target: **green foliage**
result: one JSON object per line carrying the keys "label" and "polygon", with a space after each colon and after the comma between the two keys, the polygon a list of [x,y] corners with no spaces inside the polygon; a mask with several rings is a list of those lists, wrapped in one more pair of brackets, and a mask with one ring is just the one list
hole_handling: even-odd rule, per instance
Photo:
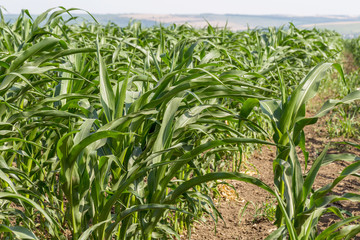
{"label": "green foliage", "polygon": [[344,47],[345,51],[346,51],[352,54],[353,57],[356,65],[359,66],[360,66],[360,38],[358,37],[359,38],[348,39],[344,40]]}
{"label": "green foliage", "polygon": [[240,221],[239,219],[239,224],[241,224],[242,219],[246,212],[249,204],[251,204],[252,205],[254,209],[251,214],[252,214],[252,219],[253,223],[256,223],[266,219],[269,221],[273,222],[275,219],[276,208],[275,201],[271,200],[267,200],[266,202],[263,202],[259,204],[255,204],[255,203],[250,201],[246,202],[244,206],[240,211],[239,215]]}
{"label": "green foliage", "polygon": [[354,105],[340,108],[336,111],[332,112],[331,116],[327,122],[327,127],[329,134],[329,136],[333,138],[343,136],[346,138],[359,139],[360,131],[359,112],[360,106],[357,106],[357,104],[352,104]]}
{"label": "green foliage", "polygon": [[[308,158],[308,154],[304,146],[304,127],[314,123],[337,105],[342,104],[348,104],[360,99],[360,91],[355,91],[350,93],[341,100],[328,100],[321,108],[318,113],[309,118],[305,118],[305,112],[306,102],[316,95],[319,88],[319,84],[324,73],[332,66],[339,70],[338,65],[334,65],[327,63],[316,66],[297,87],[291,95],[289,99],[284,102],[279,103],[275,101],[267,101],[260,103],[265,114],[272,120],[275,131],[273,139],[277,146],[277,156],[274,162],[274,183],[276,187],[276,193],[278,204],[275,224],[278,226],[278,229],[266,239],[276,239],[290,237],[290,239],[317,239],[332,237],[339,237],[342,233],[334,231],[338,228],[331,226],[318,236],[317,229],[318,222],[321,216],[327,212],[333,212],[343,220],[339,223],[348,223],[356,220],[358,217],[348,219],[344,219],[338,208],[326,205],[331,202],[340,200],[347,200],[360,201],[359,195],[346,193],[342,196],[327,195],[338,183],[346,177],[357,173],[360,168],[360,162],[352,163],[341,172],[340,176],[331,183],[317,190],[313,190],[313,184],[319,170],[322,166],[331,162],[331,160],[325,161],[327,146],[313,163],[310,169],[307,172]],[[300,146],[304,154],[305,158],[304,174],[302,171],[301,165],[295,147]],[[349,235],[352,229],[344,230]],[[358,229],[358,225],[353,225],[354,229]],[[343,73],[339,71],[341,78]]]}
{"label": "green foliage", "polygon": [[[357,139],[359,135],[359,129],[360,125],[359,120],[359,114],[360,102],[356,101],[351,104],[343,106],[339,106],[338,108],[333,110],[330,115],[327,119],[327,127],[328,133],[331,138],[341,137]],[[344,68],[350,68],[349,72],[344,74],[344,81],[337,81],[337,78],[334,78],[334,73],[327,75],[322,82],[320,88],[320,92],[322,96],[329,97],[334,97],[341,98],[345,97],[348,93],[352,91],[359,90],[359,75],[357,70],[351,68],[351,62],[346,62],[345,58]],[[345,54],[342,58],[350,57]]]}
{"label": "green foliage", "polygon": [[[339,65],[322,62],[331,60],[341,49],[340,36],[330,31],[300,30],[291,24],[288,28],[257,29],[239,32],[213,28],[195,29],[187,25],[163,27],[143,28],[140,23],[130,23],[128,27],[121,28],[111,23],[105,26],[94,23],[72,24],[71,9],[58,8],[47,11],[33,19],[27,10],[23,11],[14,23],[7,23],[1,18],[0,59],[0,169],[1,233],[8,238],[36,239],[34,228],[40,226],[38,230],[51,239],[152,239],[179,238],[180,231],[190,228],[194,219],[207,212],[217,219],[219,215],[210,197],[211,188],[205,183],[220,179],[231,179],[250,183],[268,191],[278,202],[276,235],[286,237],[286,230],[294,240],[302,234],[313,235],[300,227],[316,225],[317,217],[327,211],[338,211],[325,205],[338,199],[325,196],[340,180],[356,171],[358,162],[348,166],[334,183],[314,193],[311,189],[316,174],[325,157],[324,152],[306,176],[302,175],[294,148],[299,145],[305,152],[303,128],[335,107],[359,99],[359,90],[344,96],[342,100],[328,100],[318,114],[311,118],[305,118],[304,111],[306,102],[315,95],[324,72],[332,66],[342,73]],[[260,144],[277,145],[278,155],[274,163],[276,189],[272,188],[256,178],[241,173],[218,171],[225,159],[233,159],[233,172],[241,167],[243,154]],[[344,227],[339,234],[358,231]],[[344,195],[342,199],[356,199],[354,195]],[[327,231],[331,233],[343,225],[339,224]],[[272,133],[274,142],[268,139]]]}

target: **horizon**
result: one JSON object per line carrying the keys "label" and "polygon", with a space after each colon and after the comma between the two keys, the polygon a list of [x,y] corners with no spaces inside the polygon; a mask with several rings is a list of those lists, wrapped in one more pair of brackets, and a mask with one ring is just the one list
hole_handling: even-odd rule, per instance
{"label": "horizon", "polygon": [[[278,27],[288,25],[290,22],[300,28],[319,28],[333,30],[338,32],[347,38],[352,38],[360,35],[360,15],[332,14],[321,14],[307,15],[284,13],[221,13],[212,12],[192,13],[161,13],[127,12],[97,13],[90,10],[89,13],[94,16],[99,23],[106,24],[112,22],[120,26],[127,26],[130,20],[134,20],[142,22],[144,27],[149,27],[161,24],[181,24],[188,23],[194,27],[199,28],[205,27],[209,22],[212,26],[221,27],[227,26],[230,29],[236,31],[246,30],[247,28],[268,27],[273,26]],[[90,16],[86,10],[74,10],[70,13],[87,21]],[[6,18],[11,21],[15,19],[20,13],[15,13],[8,11],[2,11]],[[42,13],[36,13],[28,8],[30,14],[35,17]],[[60,9],[56,6],[50,13]]]}
{"label": "horizon", "polygon": [[17,14],[21,12],[21,9],[26,9],[33,14],[39,14],[49,9],[60,5],[66,8],[79,8],[94,14],[151,14],[155,15],[162,14],[177,15],[200,14],[214,14],[227,15],[231,14],[240,15],[280,15],[306,17],[313,16],[348,16],[350,17],[359,16],[360,2],[355,2],[351,0],[343,0],[341,4],[334,0],[320,0],[316,1],[310,0],[303,0],[300,4],[298,1],[278,0],[271,1],[263,0],[258,0],[250,2],[242,2],[235,0],[223,0],[220,5],[219,2],[214,0],[200,0],[196,1],[190,0],[175,1],[157,0],[149,1],[145,0],[129,1],[125,3],[114,0],[104,0],[100,2],[95,0],[64,0],[60,1],[52,0],[34,0],[30,2],[21,0],[14,0],[7,2],[4,0],[0,0],[0,5],[6,8],[9,14]]}
{"label": "horizon", "polygon": [[[333,14],[327,14],[307,15],[287,14],[283,14],[279,13],[279,14],[274,13],[268,14],[255,14],[233,13],[213,13],[209,12],[191,13],[148,13],[134,12],[130,12],[122,13],[124,12],[114,13],[104,13],[90,12],[83,9],[78,9],[80,10],[75,10],[70,12],[75,12],[76,15],[88,15],[87,11],[88,12],[93,15],[150,15],[154,16],[173,15],[179,15],[184,16],[189,15],[193,16],[194,15],[214,15],[225,16],[229,15],[234,16],[267,16],[272,17],[270,16],[281,17],[321,17],[334,18],[338,17],[349,18],[355,18],[360,17],[360,14],[356,15]],[[22,12],[15,13],[6,11],[2,13],[5,15],[18,15]],[[29,13],[33,15],[38,15],[44,12],[38,12],[34,13],[29,10]],[[56,10],[57,6],[56,8],[53,10]],[[25,9],[23,10],[27,10],[29,9]],[[63,6],[58,6],[61,7]]]}

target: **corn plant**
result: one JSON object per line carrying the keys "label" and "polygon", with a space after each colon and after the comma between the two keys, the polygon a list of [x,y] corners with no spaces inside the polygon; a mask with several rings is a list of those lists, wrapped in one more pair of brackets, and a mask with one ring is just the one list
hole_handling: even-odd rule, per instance
{"label": "corn plant", "polygon": [[[251,183],[268,191],[280,202],[277,216],[279,229],[274,234],[286,236],[285,223],[292,237],[300,233],[299,226],[308,219],[304,216],[297,218],[289,192],[294,187],[282,178],[284,172],[294,171],[300,179],[293,146],[303,146],[303,126],[314,122],[335,106],[358,98],[358,92],[352,93],[340,101],[329,101],[314,118],[304,118],[304,103],[315,94],[321,73],[330,68],[329,64],[318,64],[335,56],[340,50],[339,35],[329,31],[301,30],[292,25],[287,28],[234,32],[209,26],[203,29],[195,29],[188,25],[146,28],[135,22],[124,28],[111,23],[103,26],[96,23],[71,23],[78,18],[69,8],[49,9],[34,19],[26,9],[14,23],[6,22],[1,12],[0,32],[0,126],[1,232],[5,238],[35,239],[39,238],[58,239],[143,239],[178,238],[181,231],[190,230],[193,220],[208,212],[215,220],[220,216],[211,199],[211,182],[220,179],[233,179]],[[260,144],[276,145],[278,149],[276,164],[275,190],[254,177],[236,172],[219,172],[222,161],[233,157],[233,171],[241,167],[240,155]],[[297,213],[312,206],[327,210],[324,196],[331,186],[312,195],[314,200],[308,205],[309,190],[317,170],[313,165],[314,173],[309,175],[300,205],[296,209]],[[270,117],[270,121],[260,113],[259,104]],[[342,176],[353,173],[352,166]],[[268,137],[274,132],[273,143]],[[313,210],[320,216],[321,210]]]}
{"label": "corn plant", "polygon": [[343,78],[342,70],[340,66],[336,64],[325,63],[319,65],[313,69],[294,91],[288,99],[282,102],[272,101],[261,102],[261,106],[264,112],[271,118],[275,133],[273,137],[275,143],[277,143],[277,157],[274,162],[274,183],[279,197],[276,224],[279,228],[267,238],[270,239],[275,239],[288,236],[292,239],[324,239],[343,236],[355,236],[360,230],[358,225],[343,228],[340,232],[335,232],[338,228],[360,218],[357,216],[345,219],[331,226],[320,234],[317,233],[317,226],[320,216],[327,212],[333,212],[338,216],[343,219],[340,211],[335,207],[327,207],[328,203],[339,200],[350,200],[359,201],[359,195],[356,194],[346,193],[341,197],[337,196],[327,195],[337,184],[347,176],[356,174],[360,167],[359,162],[352,163],[342,171],[339,177],[335,179],[332,183],[316,190],[311,190],[320,167],[332,161],[323,161],[326,157],[327,147],[313,163],[308,172],[302,173],[300,162],[296,153],[295,146],[299,146],[303,151],[305,158],[305,170],[307,169],[308,161],[308,154],[305,148],[305,137],[303,129],[305,126],[314,123],[337,105],[342,104],[348,104],[360,98],[360,91],[355,91],[346,96],[341,100],[328,100],[316,115],[310,118],[305,118],[305,112],[306,102],[315,95],[319,87],[319,83],[323,74],[329,67],[334,66]]}

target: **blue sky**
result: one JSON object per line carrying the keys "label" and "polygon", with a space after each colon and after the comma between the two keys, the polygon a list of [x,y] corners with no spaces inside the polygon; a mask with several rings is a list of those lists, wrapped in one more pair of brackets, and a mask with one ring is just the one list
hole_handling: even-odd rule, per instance
{"label": "blue sky", "polygon": [[234,14],[272,14],[295,15],[360,15],[360,0],[267,0],[189,0],[57,0],[0,0],[0,5],[4,6],[10,13],[19,13],[21,9],[29,9],[32,14],[39,13],[49,8],[59,6],[63,6],[68,8],[73,7],[81,8],[93,13],[139,13],[174,14],[218,13],[219,14],[229,13]]}

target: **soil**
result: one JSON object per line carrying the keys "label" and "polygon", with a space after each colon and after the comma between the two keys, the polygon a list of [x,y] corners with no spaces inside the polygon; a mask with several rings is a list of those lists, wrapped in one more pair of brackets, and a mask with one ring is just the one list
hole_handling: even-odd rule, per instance
{"label": "soil", "polygon": [[[191,232],[190,238],[183,234],[182,239],[204,240],[237,239],[264,239],[277,228],[273,224],[273,219],[269,219],[272,210],[275,205],[274,199],[265,191],[250,184],[233,181],[228,181],[234,186],[235,190],[225,185],[218,190],[222,193],[222,197],[216,206],[225,221],[220,220],[216,225],[211,218],[206,218],[206,222],[196,222]],[[316,124],[305,127],[306,144],[306,148],[309,153],[309,163],[308,170],[311,164],[322,151],[327,143],[334,143],[347,140],[343,138],[329,139],[326,125],[327,118],[321,118]],[[275,157],[275,147],[264,147],[261,150],[254,153],[249,161],[258,172],[257,176],[268,185],[273,186],[273,179],[272,164]],[[333,181],[349,163],[341,161],[338,161],[321,168],[313,187],[317,189]],[[333,191],[332,194],[341,195],[346,192],[350,192],[360,194],[360,178],[352,177],[345,178]],[[333,204],[336,206],[343,209],[355,216],[360,214],[360,204],[355,202],[342,201]],[[360,157],[360,150],[352,147],[336,144],[332,144],[328,153],[353,153]],[[319,226],[319,230],[322,230],[340,219],[333,214],[327,214],[322,217]],[[311,102],[312,107],[306,114],[313,115],[323,100],[318,97]],[[304,166],[304,159],[299,149],[300,160]],[[360,235],[354,239],[360,239]]]}

